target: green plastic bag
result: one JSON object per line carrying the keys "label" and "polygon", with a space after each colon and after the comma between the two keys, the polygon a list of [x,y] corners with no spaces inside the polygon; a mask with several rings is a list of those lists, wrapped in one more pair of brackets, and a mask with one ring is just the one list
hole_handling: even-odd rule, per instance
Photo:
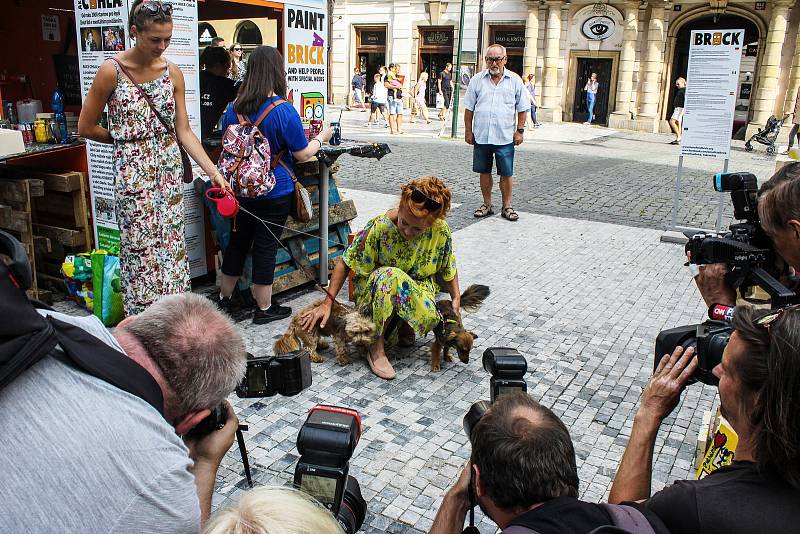
{"label": "green plastic bag", "polygon": [[102,321],[105,326],[114,326],[124,318],[124,312],[121,289],[119,257],[104,250],[94,250],[91,255],[91,264],[93,277],[94,301],[94,314]]}

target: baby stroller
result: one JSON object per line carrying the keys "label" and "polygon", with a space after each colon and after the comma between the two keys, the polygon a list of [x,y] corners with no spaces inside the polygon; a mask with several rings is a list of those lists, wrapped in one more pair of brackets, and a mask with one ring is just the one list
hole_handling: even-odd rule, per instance
{"label": "baby stroller", "polygon": [[775,154],[776,150],[775,142],[784,123],[788,119],[789,115],[784,116],[784,118],[780,120],[773,115],[767,121],[763,129],[759,129],[757,133],[753,134],[745,143],[745,150],[749,152],[754,150],[752,143],[754,140],[759,143],[767,146],[766,152],[771,155]]}

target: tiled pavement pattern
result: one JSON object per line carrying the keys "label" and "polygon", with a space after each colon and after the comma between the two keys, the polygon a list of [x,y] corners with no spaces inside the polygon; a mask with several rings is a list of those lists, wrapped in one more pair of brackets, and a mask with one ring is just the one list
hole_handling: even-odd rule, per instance
{"label": "tiled pavement pattern", "polygon": [[[295,398],[233,399],[238,416],[251,427],[245,435],[257,484],[285,484],[291,481],[297,456],[295,440],[307,410],[317,403],[347,405],[362,412],[364,433],[351,462],[351,473],[358,478],[369,507],[364,532],[425,532],[429,527],[445,490],[450,486],[471,450],[462,429],[462,417],[472,402],[488,397],[488,376],[480,366],[480,354],[489,346],[516,346],[527,358],[529,392],[556,411],[569,427],[577,450],[581,497],[598,501],[606,495],[629,434],[640,392],[652,368],[654,335],[661,329],[700,320],[705,310],[684,266],[681,247],[658,242],[660,231],[524,213],[515,225],[494,217],[454,233],[462,289],[471,283],[487,283],[493,292],[481,312],[465,316],[465,324],[479,335],[470,364],[449,363],[436,375],[429,370],[429,339],[418,340],[415,347],[394,352],[392,360],[399,375],[390,383],[372,376],[362,356],[346,367],[337,366],[329,352],[324,363],[313,365],[314,384]],[[654,488],[687,476],[703,411],[711,408],[715,389],[697,385],[689,387],[678,408],[662,427],[655,450]],[[225,505],[245,488],[238,448],[234,446],[223,462],[215,495],[215,506]],[[243,318],[240,324],[250,352],[270,354],[274,337],[285,329],[287,321],[258,327]],[[292,294],[284,301],[296,310],[319,296],[315,291]],[[494,532],[494,525],[486,519],[479,524],[482,532]]]}
{"label": "tiled pavement pattern", "polygon": [[[566,124],[550,125],[527,134],[525,143],[517,149],[514,165],[514,208],[521,211],[664,230],[670,219],[679,149],[666,143],[671,137],[664,135],[615,132],[606,129]],[[453,192],[455,202],[463,203],[449,218],[452,228],[462,228],[476,221],[472,214],[481,202],[478,176],[472,172],[472,148],[460,140],[411,139],[406,137],[385,135],[365,138],[370,141],[383,141],[390,144],[393,152],[379,161],[356,158],[343,158],[339,181],[345,187],[396,194],[400,185],[412,177],[433,174],[443,178]],[[678,224],[713,228],[716,221],[717,194],[711,188],[713,174],[722,170],[722,161],[686,158]],[[734,141],[730,170],[752,172],[765,181],[774,171],[775,159],[759,152],[745,153],[739,141]],[[724,225],[728,226],[732,213],[730,200],[726,197]],[[495,182],[495,211],[499,213],[499,191]],[[597,133],[594,139],[586,139],[586,130]],[[351,136],[358,137],[362,131],[354,131]],[[585,139],[574,143],[571,138]]]}

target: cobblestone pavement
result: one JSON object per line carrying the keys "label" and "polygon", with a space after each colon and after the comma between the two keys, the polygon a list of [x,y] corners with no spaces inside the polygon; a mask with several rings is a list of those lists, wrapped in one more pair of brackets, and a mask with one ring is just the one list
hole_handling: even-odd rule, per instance
{"label": "cobblestone pavement", "polygon": [[[636,134],[574,124],[549,125],[526,134],[526,142],[518,148],[514,164],[514,207],[521,211],[664,230],[670,221],[679,148],[667,144],[671,136],[655,134]],[[472,213],[481,202],[478,178],[472,171],[472,148],[460,140],[391,136],[382,131],[344,130],[346,138],[388,142],[393,152],[379,161],[354,158],[343,159],[339,178],[342,186],[395,194],[401,184],[411,177],[433,174],[443,178],[453,191],[455,201],[464,205],[452,212],[450,223],[456,229],[474,223]],[[681,191],[681,204],[677,224],[713,228],[716,222],[716,207],[719,197],[712,189],[712,175],[722,170],[722,161],[686,158]],[[734,141],[730,170],[753,172],[763,181],[774,172],[775,159],[761,152],[745,153],[739,141]],[[732,215],[730,200],[725,197],[723,227],[729,225]],[[495,183],[495,211],[499,212],[499,191]]]}
{"label": "cobblestone pavement", "polygon": [[[684,266],[681,247],[658,242],[660,231],[525,213],[517,224],[494,217],[453,233],[461,284],[482,283],[491,286],[492,294],[480,312],[465,316],[465,325],[479,335],[469,364],[449,363],[438,373],[429,372],[429,338],[417,340],[415,347],[390,353],[398,375],[391,383],[372,376],[361,354],[347,367],[336,366],[329,351],[323,364],[313,364],[314,384],[294,398],[232,399],[239,417],[251,427],[246,437],[256,484],[288,484],[298,457],[294,441],[308,409],[318,403],[345,405],[360,410],[365,430],[351,462],[351,472],[359,481],[369,507],[364,532],[424,532],[429,528],[445,490],[452,484],[471,450],[462,428],[462,417],[472,403],[488,396],[489,377],[480,366],[480,355],[488,346],[516,346],[527,358],[529,392],[554,410],[570,428],[578,457],[581,497],[601,501],[608,491],[629,434],[640,392],[652,369],[654,336],[663,328],[696,321],[704,314],[700,299]],[[714,389],[697,385],[689,388],[676,412],[663,424],[655,451],[654,488],[661,488],[666,482],[688,476],[702,413],[712,407]],[[218,507],[231,502],[245,487],[239,452],[235,445],[223,462],[213,504]],[[239,323],[251,352],[269,354],[275,338],[287,327],[287,320],[256,327],[244,316]],[[296,310],[319,296],[309,289],[283,299]],[[393,199],[370,193],[360,196],[377,205],[389,205]],[[493,533],[493,523],[482,518],[479,530]],[[357,190],[350,193],[359,203]]]}

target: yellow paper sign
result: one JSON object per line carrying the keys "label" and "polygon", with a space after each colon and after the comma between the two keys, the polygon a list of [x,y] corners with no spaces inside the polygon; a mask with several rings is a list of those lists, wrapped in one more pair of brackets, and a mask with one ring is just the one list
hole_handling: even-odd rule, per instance
{"label": "yellow paper sign", "polygon": [[703,478],[709,474],[722,467],[728,465],[733,461],[738,440],[738,436],[726,420],[720,416],[720,423],[714,435],[713,441],[706,452],[702,463],[697,472],[697,479]]}

